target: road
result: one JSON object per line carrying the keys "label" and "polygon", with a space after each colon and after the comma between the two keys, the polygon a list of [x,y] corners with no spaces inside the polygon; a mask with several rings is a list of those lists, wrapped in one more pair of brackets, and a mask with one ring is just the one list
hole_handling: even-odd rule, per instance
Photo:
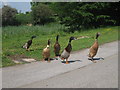
{"label": "road", "polygon": [[97,63],[94,63],[87,59],[88,57],[87,58],[88,50],[90,49],[85,49],[80,51],[72,52],[70,58],[69,57],[70,64],[65,64],[60,62],[62,61],[59,60],[54,60],[50,62],[52,63],[43,62],[37,61],[39,62],[34,62],[30,64],[18,65],[11,67],[7,67],[2,69],[2,87],[5,88],[16,88],[14,87],[23,88],[85,88],[117,88],[118,86],[118,42],[116,41],[114,42],[105,44],[100,46],[97,56],[94,58],[104,58],[104,60],[101,59],[97,60]]}

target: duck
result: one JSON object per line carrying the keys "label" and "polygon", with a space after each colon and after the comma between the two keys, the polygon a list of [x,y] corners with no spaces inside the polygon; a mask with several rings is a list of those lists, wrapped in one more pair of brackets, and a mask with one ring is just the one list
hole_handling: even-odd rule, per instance
{"label": "duck", "polygon": [[27,49],[25,50],[28,51],[29,51],[29,49],[32,44],[33,37],[34,38],[36,38],[36,36],[32,36],[31,39],[26,42],[22,47],[23,48]]}
{"label": "duck", "polygon": [[49,63],[50,61],[50,40],[49,38],[48,43],[46,47],[47,48],[44,48],[42,53],[43,57],[43,60],[41,61],[45,61],[47,58]]}
{"label": "duck", "polygon": [[61,55],[61,59],[64,61],[66,58],[66,64],[69,64],[68,59],[70,55],[71,50],[72,52],[72,48],[71,41],[73,40],[77,40],[77,38],[76,38],[72,36],[72,37],[69,38],[69,41],[67,46],[63,51]]}
{"label": "duck", "polygon": [[59,35],[56,36],[56,41],[54,45],[54,51],[56,59],[60,56],[60,45],[58,41],[59,37]]}
{"label": "duck", "polygon": [[97,54],[99,46],[98,41],[98,37],[100,36],[100,32],[99,34],[97,31],[96,36],[94,43],[90,48],[89,53],[88,57],[89,56],[88,60],[89,59],[95,63],[97,62],[94,60],[93,61],[93,57]]}

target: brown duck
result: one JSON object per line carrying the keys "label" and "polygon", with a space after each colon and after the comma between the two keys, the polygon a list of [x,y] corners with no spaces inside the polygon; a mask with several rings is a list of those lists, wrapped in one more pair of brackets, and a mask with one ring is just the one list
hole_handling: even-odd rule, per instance
{"label": "brown duck", "polygon": [[66,59],[66,64],[68,64],[68,59],[70,55],[71,50],[72,52],[72,47],[71,42],[72,40],[76,40],[76,38],[74,37],[70,37],[69,42],[67,46],[64,50],[61,55],[61,59],[64,60]]}
{"label": "brown duck", "polygon": [[26,42],[22,47],[23,48],[27,49],[26,50],[27,52],[32,44],[33,37],[34,38],[36,38],[36,36],[32,36],[31,39]]}
{"label": "brown duck", "polygon": [[89,55],[87,55],[91,58],[91,62],[92,60],[95,64],[97,62],[93,60],[93,58],[97,53],[99,46],[98,42],[98,38],[100,35],[100,33],[96,33],[96,36],[94,44],[91,46],[89,53]]}
{"label": "brown duck", "polygon": [[48,62],[50,62],[50,40],[48,40],[48,44],[47,44],[46,48],[44,48],[42,53],[43,57],[43,61],[45,61],[45,59],[48,59]]}
{"label": "brown duck", "polygon": [[58,41],[59,37],[59,35],[57,35],[56,39],[56,43],[54,45],[54,51],[56,58],[61,55],[59,54],[60,52],[60,45]]}

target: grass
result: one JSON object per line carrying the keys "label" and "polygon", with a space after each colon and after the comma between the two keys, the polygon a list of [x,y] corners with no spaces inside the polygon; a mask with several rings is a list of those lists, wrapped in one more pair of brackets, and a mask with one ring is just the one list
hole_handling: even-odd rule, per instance
{"label": "grass", "polygon": [[[70,34],[63,32],[64,27],[58,24],[57,24],[54,23],[43,26],[30,26],[32,27],[26,26],[19,26],[17,27],[13,26],[3,27],[2,30],[2,67],[14,65],[16,64],[11,60],[11,56],[19,55],[23,55],[29,57],[34,58],[39,61],[42,59],[42,52],[43,48],[45,48],[47,44],[47,40],[50,39],[51,39],[51,57],[54,57],[53,46],[55,42],[56,35],[58,34],[60,35],[59,42],[61,46],[61,52],[67,45],[69,37],[72,36],[78,37],[83,36],[87,36],[90,38],[85,38],[78,40],[72,41],[73,51],[79,50],[90,47],[93,43],[96,32],[100,32],[101,34],[101,36],[99,38],[99,43],[101,44],[114,41],[118,39],[118,26],[102,28],[97,29],[85,30],[81,32],[70,33]],[[29,48],[34,51],[28,51],[28,52],[21,48],[22,45],[28,40],[29,40],[32,35],[36,35],[38,37],[34,39],[33,42],[32,46]]]}

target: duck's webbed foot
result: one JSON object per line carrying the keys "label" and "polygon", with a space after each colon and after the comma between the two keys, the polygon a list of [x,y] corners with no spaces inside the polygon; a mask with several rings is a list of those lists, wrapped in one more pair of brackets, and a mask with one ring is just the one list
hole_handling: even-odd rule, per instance
{"label": "duck's webbed foot", "polygon": [[50,59],[51,58],[48,58],[48,62],[51,62]]}
{"label": "duck's webbed foot", "polygon": [[66,64],[69,64],[68,59],[66,59]]}

